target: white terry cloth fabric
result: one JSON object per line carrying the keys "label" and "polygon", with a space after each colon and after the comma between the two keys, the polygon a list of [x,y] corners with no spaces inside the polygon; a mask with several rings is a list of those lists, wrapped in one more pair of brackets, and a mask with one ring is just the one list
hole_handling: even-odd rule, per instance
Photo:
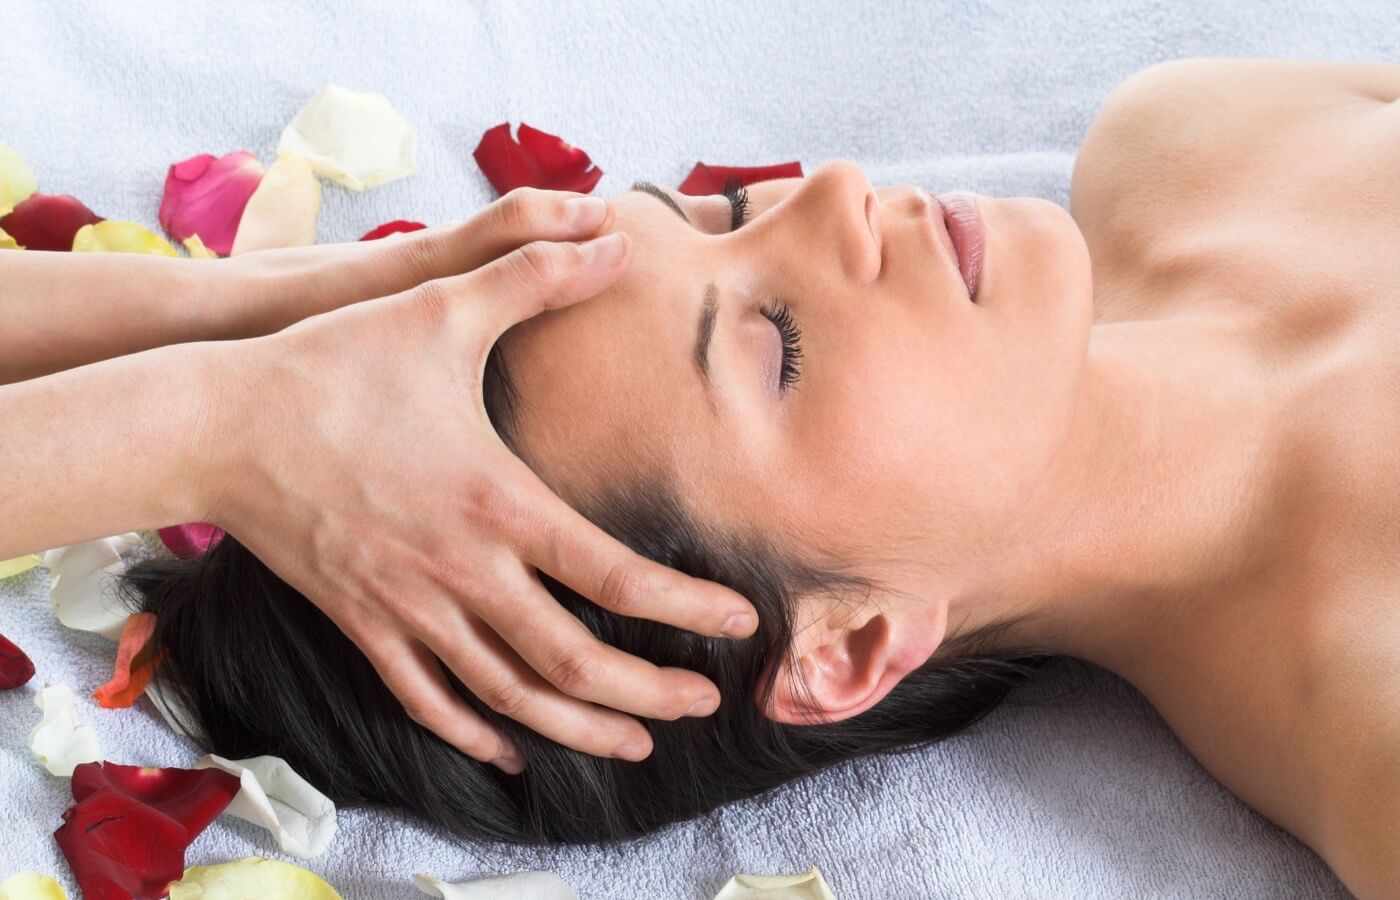
{"label": "white terry cloth fabric", "polygon": [[[606,173],[594,194],[608,197],[640,177],[676,186],[695,162],[754,166],[799,159],[808,172],[833,157],[857,161],[876,185],[912,182],[928,188],[1039,195],[1066,205],[1075,147],[1109,89],[1149,63],[1180,56],[1261,55],[1371,62],[1400,59],[1400,7],[1391,0],[1240,0],[1122,0],[1021,3],[692,0],[686,3],[274,2],[6,0],[0,70],[0,137],[30,161],[43,191],[75,194],[100,214],[154,226],[167,165],[198,153],[249,149],[269,164],[284,125],[327,82],[384,93],[418,130],[417,175],[359,194],[326,184],[318,240],[348,240],[391,218],[438,222],[466,217],[495,196],[470,155],[483,131],[504,120],[529,123],[585,149]],[[1231,796],[1190,757],[1136,690],[1094,669],[1085,691],[1055,705],[1004,706],[962,738],[906,756],[851,763],[617,849],[518,849],[485,845],[466,853],[400,816],[345,809],[328,853],[309,862],[281,855],[268,832],[226,816],[213,823],[186,855],[192,866],[261,855],[309,866],[349,898],[414,898],[417,871],[454,881],[525,870],[556,871],[587,900],[709,900],[737,872],[785,874],[819,866],[837,898],[1343,898],[1347,894],[1315,854]],[[44,571],[0,583],[0,630],[30,653],[40,672],[30,687],[0,695],[0,794],[15,838],[0,851],[0,875],[27,868],[54,874],[74,897],[77,889],[51,837],[69,803],[68,784],[38,766],[25,744],[37,713],[30,694],[46,680],[67,682],[82,699],[109,677],[113,646],[100,636],[62,629],[47,607]],[[116,762],[192,766],[201,751],[170,732],[144,697],[132,711],[82,710]],[[1056,665],[1022,696],[1060,693],[1071,668]]]}

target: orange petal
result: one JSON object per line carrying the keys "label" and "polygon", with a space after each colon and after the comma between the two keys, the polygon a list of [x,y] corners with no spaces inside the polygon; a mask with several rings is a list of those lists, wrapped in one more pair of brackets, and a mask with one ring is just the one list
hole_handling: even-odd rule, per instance
{"label": "orange petal", "polygon": [[151,652],[148,646],[154,633],[157,619],[154,613],[143,612],[131,615],[126,621],[121,634],[112,679],[94,691],[93,697],[104,708],[124,708],[132,706],[150,681],[160,658],[158,654]]}

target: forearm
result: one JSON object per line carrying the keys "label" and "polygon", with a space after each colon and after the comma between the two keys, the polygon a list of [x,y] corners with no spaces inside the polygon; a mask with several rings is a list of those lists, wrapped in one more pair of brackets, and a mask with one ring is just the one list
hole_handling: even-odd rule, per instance
{"label": "forearm", "polygon": [[0,559],[126,531],[201,519],[202,512],[201,477],[210,458],[204,440],[211,411],[218,408],[209,351],[222,345],[196,343],[150,350],[15,384],[0,386]]}

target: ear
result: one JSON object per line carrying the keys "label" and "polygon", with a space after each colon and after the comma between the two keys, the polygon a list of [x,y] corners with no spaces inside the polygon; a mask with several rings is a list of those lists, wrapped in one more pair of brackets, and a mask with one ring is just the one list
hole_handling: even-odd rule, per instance
{"label": "ear", "polygon": [[[923,665],[942,642],[946,630],[947,606],[938,602],[929,606],[880,608],[871,603],[841,621],[831,614],[797,631],[790,653],[779,662],[773,692],[764,713],[771,720],[796,725],[831,723],[853,717],[875,706],[910,672]],[[808,690],[800,692],[798,669]]]}

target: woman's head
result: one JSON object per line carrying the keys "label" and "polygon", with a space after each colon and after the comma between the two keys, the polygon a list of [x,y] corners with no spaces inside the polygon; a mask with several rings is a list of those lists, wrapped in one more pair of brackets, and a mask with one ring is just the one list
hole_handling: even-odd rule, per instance
{"label": "woman's head", "polygon": [[[1038,647],[1004,646],[985,654],[1016,617],[988,615],[950,631],[949,612],[1013,525],[1017,490],[1036,476],[1056,447],[1087,341],[1088,271],[1072,222],[1041,201],[984,201],[989,250],[977,304],[973,306],[912,189],[880,189],[867,219],[868,183],[855,167],[837,162],[808,177],[749,186],[750,221],[732,235],[726,199],[675,196],[694,225],[642,192],[615,196],[616,225],[633,239],[631,268],[604,296],[524,322],[502,338],[488,360],[484,383],[488,412],[502,437],[550,485],[591,520],[644,556],[743,593],[759,611],[759,628],[749,640],[710,638],[605,611],[544,576],[545,586],[602,641],[657,664],[692,669],[714,680],[724,701],[712,717],[645,721],[656,749],[641,763],[593,757],[559,746],[489,708],[452,678],[463,698],[522,749],[528,768],[514,777],[463,755],[410,720],[355,646],[323,615],[230,537],[203,559],[147,563],[129,574],[133,597],[159,617],[156,640],[166,653],[160,676],[185,702],[208,749],[225,756],[279,755],[338,802],[402,806],[463,837],[534,843],[609,841],[645,833],[852,758],[918,746],[960,732],[991,710],[1045,658]],[[783,392],[782,336],[769,317],[784,303],[802,333],[801,379]],[[713,328],[699,326],[708,282],[715,282]],[[697,359],[697,329],[710,331],[707,364]]]}

